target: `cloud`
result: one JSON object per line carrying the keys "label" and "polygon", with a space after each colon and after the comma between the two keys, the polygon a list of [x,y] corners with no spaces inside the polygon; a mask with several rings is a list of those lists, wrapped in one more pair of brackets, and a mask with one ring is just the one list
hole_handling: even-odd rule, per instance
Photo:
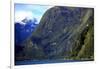
{"label": "cloud", "polygon": [[33,18],[33,13],[30,11],[25,12],[27,11],[18,11],[16,12],[15,13],[15,22],[20,22],[24,19],[27,18],[31,18],[29,19]]}
{"label": "cloud", "polygon": [[33,17],[37,19],[38,21],[39,24],[41,18],[46,11],[50,8],[54,6],[47,6],[41,5],[37,5],[23,4],[15,4],[15,21],[20,21],[26,17],[31,18]]}

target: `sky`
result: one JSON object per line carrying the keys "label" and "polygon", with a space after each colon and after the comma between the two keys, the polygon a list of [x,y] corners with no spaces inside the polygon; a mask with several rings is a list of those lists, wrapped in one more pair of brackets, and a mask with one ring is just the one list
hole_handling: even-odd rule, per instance
{"label": "sky", "polygon": [[54,6],[46,6],[42,5],[28,4],[15,4],[15,18],[14,16],[15,22],[21,22],[21,20],[23,20],[25,18],[30,18],[28,19],[36,18],[38,22],[36,23],[39,23],[41,18],[46,11],[50,8]]}

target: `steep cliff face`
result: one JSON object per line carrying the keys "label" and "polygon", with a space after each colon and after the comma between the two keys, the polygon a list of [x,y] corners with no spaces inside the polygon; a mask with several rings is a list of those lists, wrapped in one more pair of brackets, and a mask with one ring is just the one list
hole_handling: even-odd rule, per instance
{"label": "steep cliff face", "polygon": [[[72,8],[61,6],[56,6],[46,11],[41,20],[40,23],[37,28],[28,39],[24,41],[22,45],[24,45],[25,46],[24,51],[25,56],[27,56],[26,59],[29,55],[32,59],[64,59],[76,59],[78,60],[93,59],[93,52],[94,46],[93,41],[94,36],[93,31],[94,31],[93,20],[93,9],[91,8],[82,8],[76,7],[78,8],[70,7]],[[31,57],[32,56],[34,57]]]}

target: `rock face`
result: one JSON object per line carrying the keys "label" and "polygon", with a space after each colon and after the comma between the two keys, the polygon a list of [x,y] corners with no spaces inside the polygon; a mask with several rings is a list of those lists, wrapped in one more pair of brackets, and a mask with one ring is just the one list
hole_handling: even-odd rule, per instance
{"label": "rock face", "polygon": [[[93,8],[88,8],[70,7],[60,6],[56,6],[46,11],[41,20],[37,28],[36,29],[29,38],[22,43],[22,44],[24,47],[23,51],[24,55],[25,56],[21,56],[23,60],[24,59],[29,59],[40,60],[47,59],[64,59],[69,60],[67,59],[80,60],[93,60],[94,52],[94,19],[94,13]],[[16,58],[16,60],[21,60],[21,58]]]}

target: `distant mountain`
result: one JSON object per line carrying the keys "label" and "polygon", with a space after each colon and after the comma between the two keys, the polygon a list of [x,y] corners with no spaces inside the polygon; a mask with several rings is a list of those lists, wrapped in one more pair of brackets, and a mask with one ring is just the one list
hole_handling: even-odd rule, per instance
{"label": "distant mountain", "polygon": [[34,30],[37,25],[36,23],[37,21],[35,17],[33,20],[25,18],[25,19],[22,20],[22,22],[15,22],[15,43],[20,44],[23,40],[27,39],[27,37],[31,35],[31,34]]}
{"label": "distant mountain", "polygon": [[[93,48],[94,50],[93,38],[94,34],[93,33],[94,26],[93,25],[93,9],[91,8],[82,8],[76,7],[78,8],[70,7],[60,6],[56,6],[46,11],[41,20],[38,26],[34,32],[33,32],[31,36],[26,39],[22,44],[24,47],[24,51],[23,51],[25,58],[22,56],[21,56],[24,59],[32,59],[36,60],[45,59],[61,59],[68,60],[66,59],[77,60],[93,60]],[[16,56],[16,60],[21,60],[23,59],[17,57],[20,57],[20,56]]]}

